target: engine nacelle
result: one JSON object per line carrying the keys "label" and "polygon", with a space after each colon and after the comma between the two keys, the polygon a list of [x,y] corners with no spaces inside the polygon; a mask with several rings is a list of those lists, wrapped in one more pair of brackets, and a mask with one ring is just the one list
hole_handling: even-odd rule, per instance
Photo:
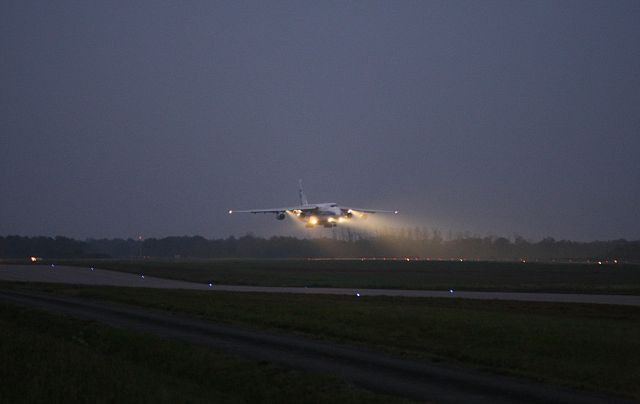
{"label": "engine nacelle", "polygon": [[283,212],[281,212],[277,214],[276,217],[277,220],[284,220],[286,218],[286,214]]}
{"label": "engine nacelle", "polygon": [[351,219],[353,217],[353,213],[352,212],[348,212],[344,215],[348,218]]}

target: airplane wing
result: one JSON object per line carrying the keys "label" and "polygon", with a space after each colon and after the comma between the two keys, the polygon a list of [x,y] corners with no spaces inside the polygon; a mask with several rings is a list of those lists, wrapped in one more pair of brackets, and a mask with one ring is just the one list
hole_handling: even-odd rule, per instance
{"label": "airplane wing", "polygon": [[397,214],[400,212],[397,210],[388,210],[366,209],[340,206],[340,209],[347,213],[350,211],[358,212],[375,214],[376,213],[386,213]]}
{"label": "airplane wing", "polygon": [[251,213],[255,214],[260,213],[281,213],[287,211],[311,211],[317,209],[317,206],[313,205],[300,205],[298,206],[282,207],[278,208],[266,209],[242,210],[229,210],[229,214],[238,213]]}

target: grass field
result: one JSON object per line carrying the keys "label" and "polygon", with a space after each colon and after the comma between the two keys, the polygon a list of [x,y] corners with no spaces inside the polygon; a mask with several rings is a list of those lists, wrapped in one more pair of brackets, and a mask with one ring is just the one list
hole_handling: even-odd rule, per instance
{"label": "grass field", "polygon": [[450,362],[588,390],[614,393],[640,399],[640,308],[621,306],[437,299],[377,297],[248,294],[191,291],[52,285],[6,284],[2,287],[31,288],[80,297],[109,300],[191,314],[215,321],[260,328],[367,346],[371,348],[437,361]]}
{"label": "grass field", "polygon": [[104,403],[210,403],[301,402],[330,402],[377,403],[400,402],[400,400],[351,387],[335,378],[285,369],[265,363],[238,359],[200,347],[103,326],[91,322],[76,320],[10,305],[0,304],[0,403],[67,403],[71,402]]}
{"label": "grass field", "polygon": [[60,264],[95,267],[189,281],[244,285],[374,288],[424,289],[441,290],[512,291],[610,293],[625,294],[640,294],[640,265],[606,264],[530,263],[510,262],[397,261],[323,260],[220,260],[198,261],[152,261],[142,260],[124,261],[118,260],[84,261],[73,260],[54,262]]}

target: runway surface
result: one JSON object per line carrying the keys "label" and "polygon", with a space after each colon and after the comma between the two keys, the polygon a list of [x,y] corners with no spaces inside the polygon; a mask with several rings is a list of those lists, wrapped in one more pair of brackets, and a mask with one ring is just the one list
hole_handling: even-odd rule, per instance
{"label": "runway surface", "polygon": [[603,403],[624,402],[615,398],[558,388],[498,375],[439,365],[389,355],[354,347],[293,336],[273,334],[262,331],[217,324],[181,315],[137,307],[31,292],[0,291],[0,302],[31,306],[41,309],[82,319],[98,321],[112,326],[125,328],[206,346],[256,360],[272,362],[314,372],[331,373],[347,381],[374,391],[416,399],[445,403]]}
{"label": "runway surface", "polygon": [[428,297],[459,298],[489,300],[507,300],[549,302],[605,304],[640,306],[640,296],[620,295],[554,293],[491,292],[421,290],[379,289],[327,288],[285,287],[273,287],[251,286],[208,284],[166,279],[115,271],[77,267],[36,265],[0,265],[0,280],[13,281],[117,286],[126,287],[142,287],[168,289],[184,289],[239,292],[276,293],[377,296]]}

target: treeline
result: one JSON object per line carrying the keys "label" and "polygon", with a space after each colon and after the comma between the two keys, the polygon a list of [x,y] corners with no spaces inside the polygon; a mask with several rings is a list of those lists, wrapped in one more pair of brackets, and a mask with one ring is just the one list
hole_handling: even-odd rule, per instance
{"label": "treeline", "polygon": [[548,238],[533,243],[517,236],[513,241],[503,237],[463,237],[447,240],[440,237],[418,238],[399,235],[381,235],[373,237],[350,239],[300,239],[292,237],[280,237],[262,238],[247,235],[239,238],[212,239],[196,236],[138,239],[89,239],[80,241],[65,237],[30,237],[14,236],[0,237],[0,258],[24,258],[32,256],[47,258],[138,258],[142,257],[161,258],[298,258],[413,257],[437,259],[526,260],[603,260],[640,261],[640,241],[615,240],[609,241],[578,242]]}

